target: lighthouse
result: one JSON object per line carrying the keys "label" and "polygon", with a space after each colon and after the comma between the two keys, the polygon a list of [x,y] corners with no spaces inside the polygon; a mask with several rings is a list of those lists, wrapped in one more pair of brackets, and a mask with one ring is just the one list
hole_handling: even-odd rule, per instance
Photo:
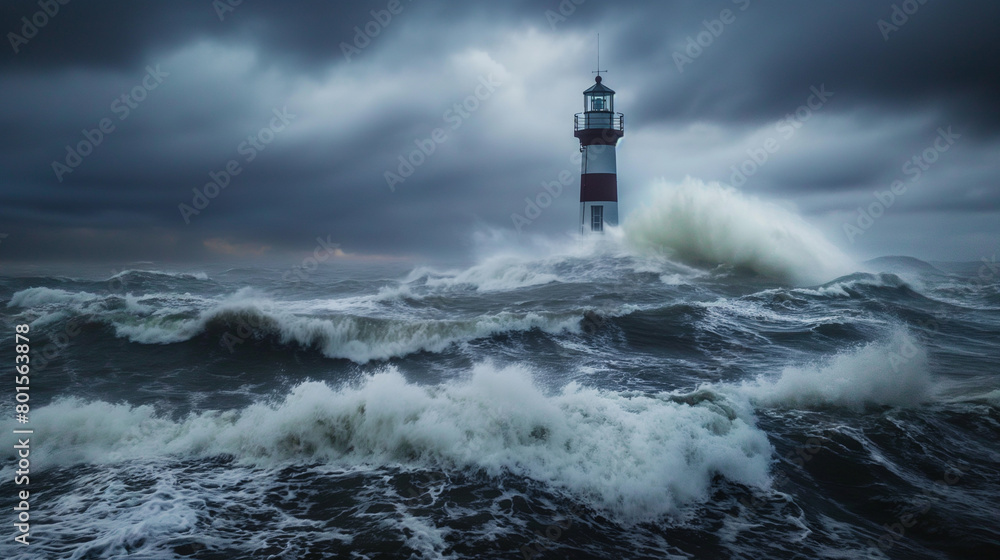
{"label": "lighthouse", "polygon": [[618,201],[616,167],[616,147],[618,140],[624,136],[623,114],[614,112],[614,91],[602,83],[599,71],[594,85],[584,91],[584,112],[575,114],[575,136],[579,139],[582,153],[580,199],[580,232],[603,232],[605,226],[618,226]]}

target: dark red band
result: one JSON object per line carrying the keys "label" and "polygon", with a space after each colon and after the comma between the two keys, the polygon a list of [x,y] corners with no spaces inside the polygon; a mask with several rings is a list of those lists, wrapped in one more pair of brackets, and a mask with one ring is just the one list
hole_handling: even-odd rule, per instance
{"label": "dark red band", "polygon": [[623,131],[609,128],[601,129],[584,129],[576,131],[574,134],[579,139],[582,146],[595,145],[616,145],[618,140],[624,136]]}
{"label": "dark red band", "polygon": [[581,202],[608,201],[612,201],[617,202],[617,175],[612,173],[581,174]]}

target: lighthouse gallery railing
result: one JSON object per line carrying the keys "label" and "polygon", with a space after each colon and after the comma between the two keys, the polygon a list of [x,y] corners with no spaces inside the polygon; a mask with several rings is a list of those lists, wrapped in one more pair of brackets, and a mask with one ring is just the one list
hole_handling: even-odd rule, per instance
{"label": "lighthouse gallery railing", "polygon": [[586,129],[613,129],[619,131],[624,131],[624,117],[622,113],[599,112],[585,112],[575,114],[575,131]]}

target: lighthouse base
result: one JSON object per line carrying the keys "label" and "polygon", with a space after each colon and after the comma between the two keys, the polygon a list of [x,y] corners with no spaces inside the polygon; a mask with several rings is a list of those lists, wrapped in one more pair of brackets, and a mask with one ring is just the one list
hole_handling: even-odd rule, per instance
{"label": "lighthouse base", "polygon": [[617,201],[587,201],[581,202],[580,215],[581,233],[593,232],[598,233],[603,232],[606,226],[618,226],[618,205]]}

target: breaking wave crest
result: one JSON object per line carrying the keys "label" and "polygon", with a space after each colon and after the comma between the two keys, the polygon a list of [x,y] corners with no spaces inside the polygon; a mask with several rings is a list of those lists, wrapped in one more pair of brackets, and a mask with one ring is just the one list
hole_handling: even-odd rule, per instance
{"label": "breaking wave crest", "polygon": [[512,255],[490,257],[482,262],[463,270],[445,272],[426,267],[417,267],[403,282],[410,283],[422,280],[427,287],[450,290],[459,288],[470,289],[481,292],[505,291],[546,284],[560,280],[559,276],[547,270],[540,270],[539,263]]}
{"label": "breaking wave crest", "polygon": [[759,274],[799,283],[819,283],[858,269],[848,257],[799,216],[783,208],[747,195],[716,182],[706,183],[688,177],[679,184],[661,184],[653,189],[650,203],[628,217],[624,224],[627,239],[639,249],[665,252],[682,261],[704,265],[722,264],[750,270]]}
{"label": "breaking wave crest", "polygon": [[860,347],[839,353],[823,362],[808,365],[785,367],[777,378],[763,376],[741,385],[738,390],[758,405],[794,408],[808,408],[834,406],[862,409],[867,405],[913,406],[928,399],[931,394],[931,382],[926,351],[905,329],[897,328],[886,341],[872,342]]}
{"label": "breaking wave crest", "polygon": [[832,297],[856,297],[864,290],[870,288],[886,288],[914,292],[913,288],[905,281],[895,274],[889,273],[879,273],[875,274],[862,272],[857,272],[814,288],[802,288],[796,289],[797,292],[810,295]]}
{"label": "breaking wave crest", "polygon": [[22,307],[27,308],[54,304],[59,305],[70,305],[88,303],[102,298],[99,295],[87,292],[71,292],[66,290],[43,287],[27,288],[15,293],[7,304],[7,307]]}
{"label": "breaking wave crest", "polygon": [[520,332],[538,329],[552,333],[579,331],[581,316],[552,314],[499,312],[467,319],[415,320],[342,315],[319,317],[301,316],[270,309],[263,309],[251,304],[230,304],[211,310],[198,319],[169,332],[145,326],[138,328],[118,326],[118,333],[136,342],[172,342],[211,330],[239,330],[257,338],[275,337],[280,344],[294,344],[317,349],[327,357],[348,359],[358,363],[401,357],[421,351],[440,352],[455,344],[509,332]]}
{"label": "breaking wave crest", "polygon": [[191,273],[183,272],[172,272],[153,270],[138,270],[128,269],[113,275],[107,281],[118,279],[119,280],[131,278],[139,279],[160,277],[196,280],[208,280],[208,275],[203,272],[195,272]]}
{"label": "breaking wave crest", "polygon": [[37,429],[47,437],[38,454],[39,465],[118,462],[141,458],[231,456],[240,463],[258,466],[325,463],[339,466],[388,465],[466,469],[494,476],[505,474],[528,477],[585,500],[625,522],[642,521],[678,512],[684,505],[708,499],[713,477],[719,475],[741,484],[767,488],[771,447],[765,433],[756,427],[750,407],[720,397],[686,400],[612,392],[570,384],[554,395],[546,395],[534,384],[531,372],[522,366],[499,368],[487,363],[475,366],[469,379],[433,386],[411,384],[391,366],[353,385],[337,388],[315,381],[296,386],[280,402],[255,404],[241,410],[199,412],[175,421],[149,407],[65,399],[37,410]]}
{"label": "breaking wave crest", "polygon": [[176,294],[149,294],[141,296],[101,295],[44,288],[32,288],[15,293],[8,306],[28,308],[27,318],[36,326],[75,317],[113,328],[116,336],[140,344],[170,344],[184,342],[203,335],[215,336],[223,340],[227,333],[239,339],[271,340],[280,344],[294,344],[316,349],[328,357],[347,359],[359,363],[400,357],[419,352],[440,352],[453,345],[510,332],[522,332],[538,329],[548,333],[579,332],[583,313],[563,312],[501,311],[468,317],[432,319],[402,316],[369,316],[371,304],[388,299],[383,291],[373,297],[292,303],[277,301],[248,290],[240,290],[221,301]]}

